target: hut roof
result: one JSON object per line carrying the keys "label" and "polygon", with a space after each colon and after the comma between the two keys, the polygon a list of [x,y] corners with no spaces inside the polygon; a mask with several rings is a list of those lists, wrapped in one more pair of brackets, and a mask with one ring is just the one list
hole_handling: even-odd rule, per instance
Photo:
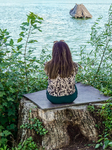
{"label": "hut roof", "polygon": [[79,18],[84,18],[82,17],[88,18],[92,18],[92,16],[83,4],[76,4],[73,9],[69,10],[71,11],[69,12],[72,17]]}

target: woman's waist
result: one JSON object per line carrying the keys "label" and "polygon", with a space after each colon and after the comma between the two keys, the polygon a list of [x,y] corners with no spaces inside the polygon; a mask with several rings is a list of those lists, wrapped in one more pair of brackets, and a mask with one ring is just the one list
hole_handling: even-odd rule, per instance
{"label": "woman's waist", "polygon": [[75,93],[75,86],[74,86],[70,88],[65,87],[65,88],[54,87],[54,89],[52,86],[52,89],[49,85],[47,89],[47,90],[50,95],[55,96],[67,96],[72,94]]}

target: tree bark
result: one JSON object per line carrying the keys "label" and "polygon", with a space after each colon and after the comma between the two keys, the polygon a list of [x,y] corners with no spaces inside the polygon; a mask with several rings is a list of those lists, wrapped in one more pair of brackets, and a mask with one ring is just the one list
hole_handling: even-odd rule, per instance
{"label": "tree bark", "polygon": [[[46,150],[57,149],[64,147],[70,144],[71,139],[76,138],[77,138],[78,135],[81,134],[90,141],[97,141],[98,137],[98,132],[95,126],[95,118],[93,118],[87,109],[87,105],[75,106],[73,106],[65,108],[60,108],[48,110],[43,110],[39,108],[25,97],[23,97],[20,102],[19,111],[18,130],[18,141],[21,141],[29,137],[31,135],[36,142],[40,141],[40,143]],[[30,117],[31,118],[35,118],[35,117],[40,119],[45,127],[46,130],[48,130],[48,133],[40,138],[36,134],[33,130],[26,129],[20,128],[21,125],[28,122],[30,123],[28,117],[29,119],[29,112],[31,108]],[[74,129],[72,135],[69,131],[73,129]]]}

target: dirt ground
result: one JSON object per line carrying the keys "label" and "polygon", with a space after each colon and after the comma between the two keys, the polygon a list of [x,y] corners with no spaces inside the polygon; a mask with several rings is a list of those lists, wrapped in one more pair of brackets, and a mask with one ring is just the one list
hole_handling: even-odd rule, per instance
{"label": "dirt ground", "polygon": [[61,148],[62,149],[57,149],[60,150],[102,150],[102,148],[95,149],[95,146],[96,144],[92,142],[89,142],[88,140],[81,136],[77,137],[79,138],[73,139],[71,140],[73,141],[71,141],[69,146]]}
{"label": "dirt ground", "polygon": [[[92,142],[90,142],[83,138],[79,138],[77,139],[72,141],[69,146],[61,148],[62,149],[57,149],[60,150],[103,150],[102,147],[95,149],[95,146],[96,144]],[[112,148],[108,148],[105,150],[112,150]]]}
{"label": "dirt ground", "polygon": [[85,141],[81,141],[77,142],[79,141],[75,142],[75,141],[71,143],[70,144],[70,145],[61,149],[58,150],[101,150],[101,148],[97,149],[93,148],[95,147],[95,144],[93,143],[88,142],[84,140]]}

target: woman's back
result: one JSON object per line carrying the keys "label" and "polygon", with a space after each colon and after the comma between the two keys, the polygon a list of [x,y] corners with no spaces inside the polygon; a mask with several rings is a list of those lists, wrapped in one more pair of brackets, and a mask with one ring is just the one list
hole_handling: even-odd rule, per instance
{"label": "woman's back", "polygon": [[[52,55],[52,59],[48,62],[45,65],[45,71],[48,76],[48,80],[47,95],[48,100],[49,100],[54,103],[68,103],[73,101],[77,96],[77,91],[75,83],[75,77],[77,73],[78,69],[78,67],[77,63],[73,62],[70,50],[67,44],[63,41],[57,41],[53,46]],[[69,101],[67,100],[68,98],[69,100]]]}
{"label": "woman's back", "polygon": [[74,72],[68,77],[63,78],[59,76],[61,75],[57,74],[59,75],[54,79],[50,79],[48,75],[48,86],[47,91],[48,91],[50,95],[55,96],[66,96],[74,93],[75,91],[75,77],[77,73],[78,69],[78,67],[76,63],[74,63]]}

